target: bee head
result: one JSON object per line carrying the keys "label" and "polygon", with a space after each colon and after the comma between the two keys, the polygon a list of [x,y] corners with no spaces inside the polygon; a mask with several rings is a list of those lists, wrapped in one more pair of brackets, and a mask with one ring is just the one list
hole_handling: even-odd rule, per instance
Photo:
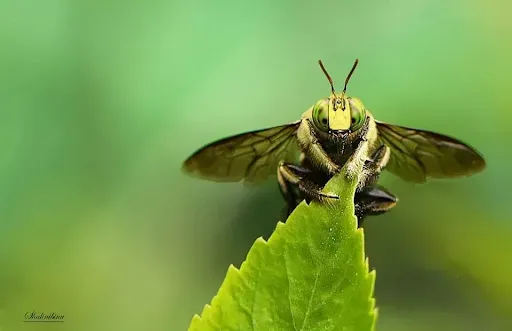
{"label": "bee head", "polygon": [[347,85],[358,63],[357,58],[352,68],[346,79],[343,91],[340,93],[335,92],[333,81],[323,65],[321,61],[319,61],[320,66],[331,86],[331,94],[328,98],[320,100],[313,106],[312,113],[313,123],[320,131],[332,133],[339,135],[346,135],[359,129],[365,121],[365,107],[359,99],[346,96]]}

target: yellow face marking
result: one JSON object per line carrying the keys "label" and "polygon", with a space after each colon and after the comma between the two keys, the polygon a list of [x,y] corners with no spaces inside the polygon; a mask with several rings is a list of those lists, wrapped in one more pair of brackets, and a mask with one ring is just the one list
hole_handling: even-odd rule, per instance
{"label": "yellow face marking", "polygon": [[[333,94],[329,99],[329,108],[328,112],[329,120],[329,128],[332,130],[349,130],[351,123],[351,119],[350,106],[346,96],[342,93],[339,94]],[[345,105],[345,110],[342,109],[343,104]]]}

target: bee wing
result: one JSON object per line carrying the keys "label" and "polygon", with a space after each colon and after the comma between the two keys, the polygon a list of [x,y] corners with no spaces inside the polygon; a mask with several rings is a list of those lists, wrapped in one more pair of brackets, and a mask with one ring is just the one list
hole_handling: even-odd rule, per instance
{"label": "bee wing", "polygon": [[248,183],[258,183],[277,173],[277,166],[280,161],[286,161],[291,162],[296,161],[299,155],[299,148],[296,137],[296,133],[300,120],[289,124],[236,135],[212,143],[200,149],[187,159],[183,165],[183,169],[185,172],[203,179],[219,182],[237,182],[243,180]]}
{"label": "bee wing", "polygon": [[406,180],[416,182],[424,182],[428,177],[437,178],[441,178],[467,176],[479,172],[485,168],[485,161],[481,155],[474,149],[468,145],[451,137],[432,132],[398,126],[376,121],[380,142],[390,147],[391,151],[390,159],[386,169]]}

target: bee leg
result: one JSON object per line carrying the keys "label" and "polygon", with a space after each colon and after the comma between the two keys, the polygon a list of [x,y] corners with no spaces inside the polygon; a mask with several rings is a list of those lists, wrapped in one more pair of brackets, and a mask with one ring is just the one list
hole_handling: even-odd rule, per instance
{"label": "bee leg", "polygon": [[366,160],[363,169],[363,175],[359,183],[358,187],[358,191],[362,190],[364,187],[372,185],[376,183],[379,177],[382,170],[387,164],[389,162],[390,154],[390,148],[385,145],[381,145],[373,154],[371,160]]}
{"label": "bee leg", "polygon": [[298,195],[294,186],[291,182],[286,180],[279,168],[278,167],[277,176],[278,182],[281,194],[286,202],[286,209],[285,218],[289,216],[302,199]]}
{"label": "bee leg", "polygon": [[302,149],[307,156],[317,164],[323,167],[327,173],[332,175],[337,173],[340,171],[340,167],[331,159],[318,140],[315,134],[315,132],[310,121],[305,118],[301,123],[298,129],[297,134],[297,139]]}
{"label": "bee leg", "polygon": [[282,179],[278,180],[287,184],[288,188],[292,185],[296,186],[300,192],[304,194],[307,198],[311,198],[312,200],[323,201],[327,199],[339,199],[338,195],[332,194],[324,193],[320,187],[315,183],[313,181],[306,178],[311,172],[310,170],[292,164],[281,162],[278,168],[278,176]]}
{"label": "bee leg", "polygon": [[358,182],[359,184],[364,176],[364,171],[360,173],[359,169],[364,166],[368,152],[369,145],[366,137],[369,127],[369,117],[367,117],[363,126],[360,130],[359,137],[357,140],[357,147],[348,160],[346,164],[346,174],[348,178],[359,178]]}
{"label": "bee leg", "polygon": [[357,193],[354,200],[355,206],[355,214],[358,219],[358,226],[361,227],[365,218],[371,215],[378,215],[384,213],[394,207],[399,199],[383,187],[378,185],[373,186],[364,188],[361,192]]}
{"label": "bee leg", "polygon": [[359,177],[358,183],[360,183],[363,176],[363,172],[359,171],[362,164],[364,168],[365,157],[367,153],[368,149],[368,143],[366,140],[362,140],[359,144],[357,148],[351,156],[347,162],[346,167],[346,176],[350,179]]}

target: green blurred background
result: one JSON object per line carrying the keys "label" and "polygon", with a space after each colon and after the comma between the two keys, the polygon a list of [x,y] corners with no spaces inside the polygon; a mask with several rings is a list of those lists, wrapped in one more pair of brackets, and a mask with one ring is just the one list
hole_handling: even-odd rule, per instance
{"label": "green blurred background", "polygon": [[[376,295],[379,311],[378,330],[512,330],[512,209],[510,201],[510,173],[512,57],[512,2],[504,0],[366,1],[160,1],[26,1],[2,0],[0,10],[0,330],[185,330],[190,320],[215,295],[230,262],[238,266],[257,237],[271,234],[284,206],[275,180],[253,189],[237,184],[215,184],[190,178],[179,172],[183,159],[207,142],[240,132],[283,124],[297,119],[309,106],[329,93],[328,84],[315,61],[321,58],[340,87],[356,56],[361,61],[349,87],[349,94],[360,97],[379,120],[447,133],[470,143],[487,157],[487,171],[474,177],[414,185],[387,174],[381,181],[401,198],[397,207],[387,215],[368,219],[365,232],[368,257],[377,272]],[[24,313],[32,310],[65,314],[65,323],[49,325],[22,323]]]}

